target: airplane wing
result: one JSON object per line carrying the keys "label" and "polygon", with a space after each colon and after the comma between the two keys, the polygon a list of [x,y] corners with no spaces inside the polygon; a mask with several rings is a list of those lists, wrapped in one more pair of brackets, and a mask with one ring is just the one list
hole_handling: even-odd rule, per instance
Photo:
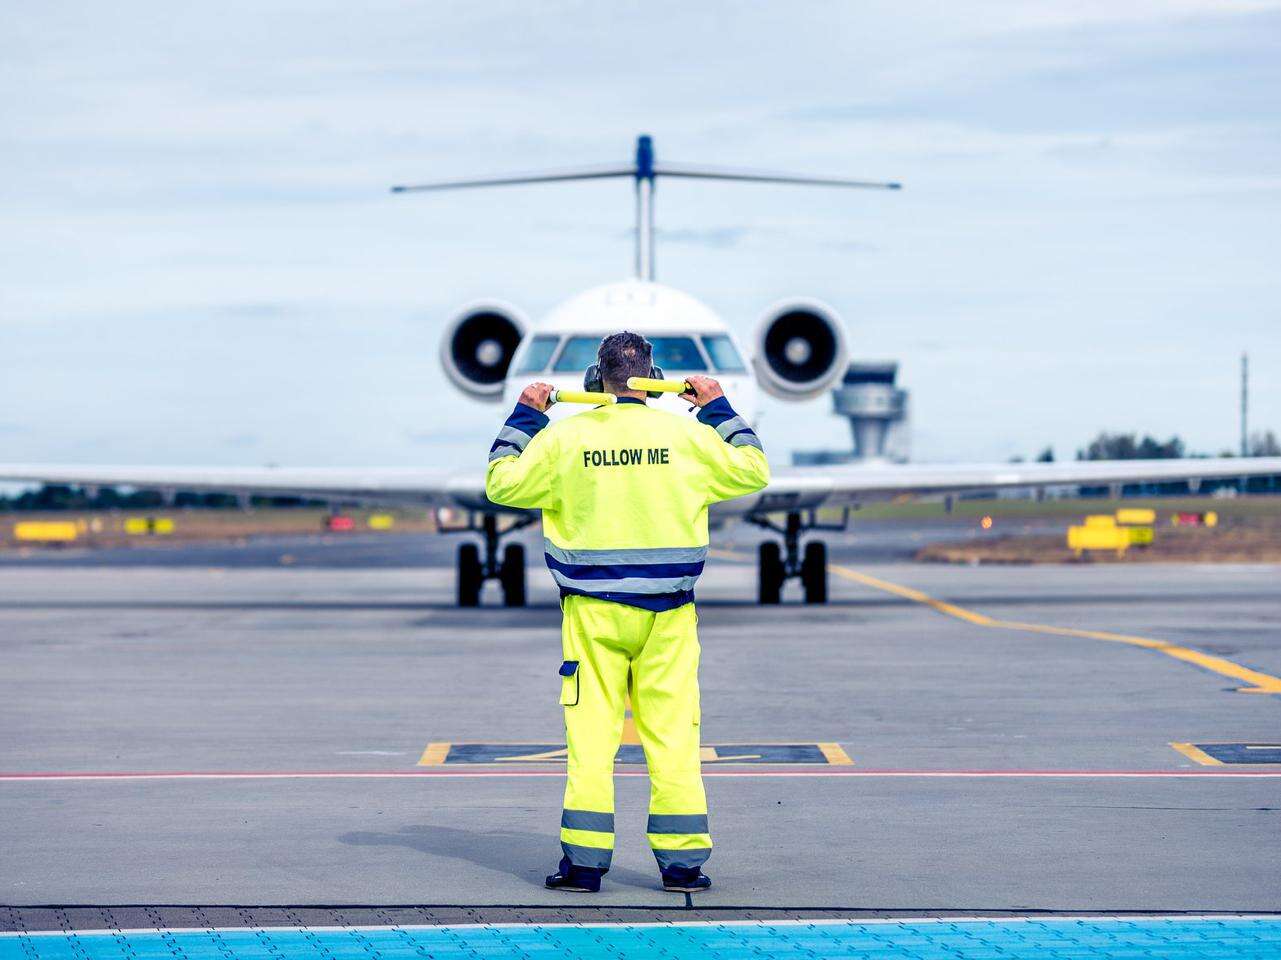
{"label": "airplane wing", "polygon": [[[1281,457],[1264,457],[985,464],[883,464],[778,468],[769,486],[761,493],[714,505],[714,519],[721,520],[766,512],[848,506],[905,496],[976,493],[1005,489],[1154,482],[1281,475]],[[458,508],[504,512],[485,499],[483,472],[403,468],[170,467],[80,466],[37,464],[0,464],[0,480],[58,484],[309,497],[324,500]]]}
{"label": "airplane wing", "polygon": [[86,487],[128,487],[146,489],[221,492],[236,494],[303,497],[329,501],[471,508],[488,505],[484,495],[484,476],[479,471],[463,475],[454,471],[399,467],[367,468],[200,467],[23,464],[0,464],[0,480],[70,485]]}
{"label": "airplane wing", "polygon": [[825,507],[841,507],[900,497],[976,493],[1006,489],[1030,489],[1059,486],[1105,486],[1117,484],[1281,475],[1281,457],[1214,458],[979,464],[867,464],[776,469],[768,487],[759,494],[717,505],[720,517]]}

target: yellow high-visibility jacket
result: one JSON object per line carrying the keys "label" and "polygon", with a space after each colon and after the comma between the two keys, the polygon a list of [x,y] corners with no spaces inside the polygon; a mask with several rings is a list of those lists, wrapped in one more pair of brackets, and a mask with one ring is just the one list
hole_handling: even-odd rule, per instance
{"label": "yellow high-visibility jacket", "polygon": [[634,397],[580,413],[549,426],[546,415],[519,403],[491,448],[486,484],[487,497],[496,504],[542,511],[546,562],[563,594],[585,595],[657,611],[671,609],[693,601],[693,587],[704,566],[708,545],[707,508],[711,503],[755,492],[769,483],[769,465],[757,435],[722,396],[702,407],[696,419],[652,408]]}

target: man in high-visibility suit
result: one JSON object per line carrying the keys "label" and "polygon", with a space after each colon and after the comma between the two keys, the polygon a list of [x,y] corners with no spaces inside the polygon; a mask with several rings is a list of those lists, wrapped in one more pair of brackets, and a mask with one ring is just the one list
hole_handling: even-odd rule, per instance
{"label": "man in high-visibility suit", "polygon": [[624,332],[603,339],[597,359],[605,389],[619,400],[548,425],[551,386],[537,382],[527,387],[491,449],[485,492],[493,503],[542,511],[546,562],[561,590],[563,618],[560,682],[568,745],[568,772],[560,834],[563,858],[547,887],[597,892],[614,848],[613,764],[622,738],[626,697],[630,694],[634,723],[646,754],[651,790],[647,835],[667,890],[696,891],[711,885],[701,869],[712,850],[700,764],[699,652],[693,590],[708,551],[707,507],[714,502],[755,492],[767,484],[770,470],[758,437],[734,411],[713,378],[692,375],[681,397],[698,407],[697,419],[647,407],[644,393],[626,389],[628,376],[651,376],[651,345],[640,335]]}

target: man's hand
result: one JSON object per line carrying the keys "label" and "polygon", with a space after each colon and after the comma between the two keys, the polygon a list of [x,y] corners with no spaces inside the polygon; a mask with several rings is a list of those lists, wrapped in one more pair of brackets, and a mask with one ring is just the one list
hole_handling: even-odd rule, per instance
{"label": "man's hand", "polygon": [[551,396],[554,388],[549,384],[542,382],[534,382],[525,387],[519,398],[519,402],[529,406],[541,412],[545,412],[553,403]]}
{"label": "man's hand", "polygon": [[723,391],[718,381],[710,377],[698,375],[692,375],[685,378],[689,389],[679,395],[681,399],[685,400],[700,408],[723,395]]}

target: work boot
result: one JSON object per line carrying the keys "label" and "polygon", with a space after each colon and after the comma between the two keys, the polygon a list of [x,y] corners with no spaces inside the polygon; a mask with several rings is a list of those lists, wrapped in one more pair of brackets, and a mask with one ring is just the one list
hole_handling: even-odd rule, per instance
{"label": "work boot", "polygon": [[691,868],[674,868],[662,872],[662,880],[665,891],[692,893],[707,890],[711,885],[710,877],[702,873],[699,867]]}
{"label": "work boot", "polygon": [[545,887],[572,892],[600,892],[601,878],[606,871],[602,869],[572,865],[568,857],[563,857],[556,873],[545,877]]}

